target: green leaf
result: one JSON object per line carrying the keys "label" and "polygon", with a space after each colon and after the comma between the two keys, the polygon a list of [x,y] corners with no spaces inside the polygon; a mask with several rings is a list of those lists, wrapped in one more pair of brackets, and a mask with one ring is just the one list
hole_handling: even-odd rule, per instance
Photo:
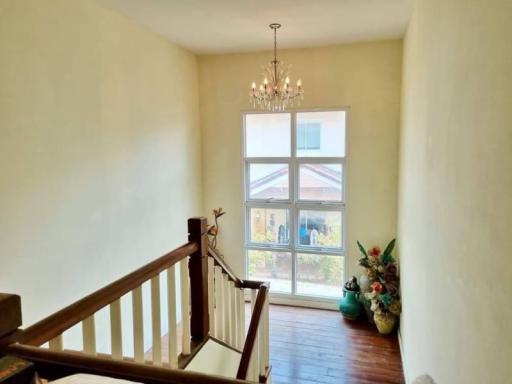
{"label": "green leaf", "polygon": [[383,254],[381,258],[381,262],[385,265],[388,265],[390,263],[394,263],[395,261],[394,257],[390,254]]}
{"label": "green leaf", "polygon": [[383,251],[383,256],[387,256],[390,255],[393,250],[395,245],[395,240],[397,239],[394,239],[390,241],[390,242],[387,246],[384,252]]}
{"label": "green leaf", "polygon": [[365,249],[359,241],[357,241],[357,244],[362,254],[366,257],[368,257],[368,255]]}

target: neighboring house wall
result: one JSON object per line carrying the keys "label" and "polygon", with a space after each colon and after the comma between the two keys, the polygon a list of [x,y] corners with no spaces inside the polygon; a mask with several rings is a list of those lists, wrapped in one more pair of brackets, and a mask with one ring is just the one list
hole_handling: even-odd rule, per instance
{"label": "neighboring house wall", "polygon": [[[340,45],[321,48],[285,50],[279,51],[279,56],[284,62],[292,65],[292,80],[302,77],[306,96],[300,108],[317,108],[350,106],[348,129],[348,264],[348,274],[359,274],[356,240],[360,239],[367,244],[385,244],[395,235],[396,226],[399,113],[401,81],[402,40]],[[244,273],[243,239],[240,234],[243,224],[242,188],[241,111],[250,109],[248,94],[251,81],[262,81],[261,67],[271,59],[271,52],[204,56],[199,57],[201,125],[203,141],[203,163],[204,203],[205,213],[220,205],[229,213],[221,219],[220,247],[237,273]]]}
{"label": "neighboring house wall", "polygon": [[89,0],[1,0],[0,6],[0,290],[22,295],[24,324],[28,325],[187,241],[187,218],[202,212],[197,65],[195,56],[135,24],[119,14],[106,9]]}
{"label": "neighboring house wall", "polygon": [[462,0],[418,0],[406,37],[404,66],[403,121],[401,137],[399,227],[399,247],[403,304],[401,328],[405,365],[410,380],[424,373],[430,373],[436,383],[494,384],[511,382],[512,311],[510,279],[512,275],[512,48],[512,2],[505,0],[474,1]]}

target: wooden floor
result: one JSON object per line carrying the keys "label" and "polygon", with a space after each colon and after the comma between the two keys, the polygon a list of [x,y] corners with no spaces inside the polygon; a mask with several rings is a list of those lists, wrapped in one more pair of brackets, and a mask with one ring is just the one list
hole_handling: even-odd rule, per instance
{"label": "wooden floor", "polygon": [[[270,305],[270,355],[272,367],[272,384],[359,384],[404,383],[399,348],[396,336],[380,336],[374,327],[364,322],[355,323],[344,321],[338,312],[284,306]],[[168,362],[167,335],[163,339],[163,360]],[[250,304],[246,304],[246,322],[250,320]],[[178,341],[181,337],[181,327],[178,327]],[[151,349],[145,357],[151,360]],[[181,343],[178,343],[178,352],[181,352]]]}
{"label": "wooden floor", "polygon": [[364,323],[353,323],[344,321],[339,312],[272,305],[270,309],[270,349],[272,369],[272,383],[277,384],[300,384],[309,383],[318,384],[353,384],[404,383],[399,347],[396,336],[381,336],[371,325]]}

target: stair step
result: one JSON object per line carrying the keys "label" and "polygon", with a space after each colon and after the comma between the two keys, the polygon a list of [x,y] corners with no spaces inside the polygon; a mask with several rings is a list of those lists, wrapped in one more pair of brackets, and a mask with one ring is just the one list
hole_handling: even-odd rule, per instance
{"label": "stair step", "polygon": [[236,378],[237,371],[240,363],[241,355],[241,351],[235,349],[219,340],[212,337],[210,337],[197,353],[193,356],[184,369],[188,371],[200,372],[205,374],[218,375],[231,378]]}

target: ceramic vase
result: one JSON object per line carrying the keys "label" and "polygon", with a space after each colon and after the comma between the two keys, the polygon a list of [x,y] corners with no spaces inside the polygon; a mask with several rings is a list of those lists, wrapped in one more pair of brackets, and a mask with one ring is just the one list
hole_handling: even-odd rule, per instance
{"label": "ceramic vase", "polygon": [[361,314],[363,309],[361,304],[359,300],[359,292],[355,291],[351,291],[344,289],[343,292],[343,297],[340,302],[339,309],[344,318],[348,320],[354,320],[358,319]]}
{"label": "ceramic vase", "polygon": [[370,292],[371,290],[370,284],[371,285],[369,278],[366,274],[362,274],[359,279],[359,283],[360,289],[362,293]]}
{"label": "ceramic vase", "polygon": [[393,330],[395,326],[396,322],[396,316],[390,313],[381,313],[383,314],[374,313],[374,320],[376,325],[379,332],[380,333],[384,335],[390,334]]}

